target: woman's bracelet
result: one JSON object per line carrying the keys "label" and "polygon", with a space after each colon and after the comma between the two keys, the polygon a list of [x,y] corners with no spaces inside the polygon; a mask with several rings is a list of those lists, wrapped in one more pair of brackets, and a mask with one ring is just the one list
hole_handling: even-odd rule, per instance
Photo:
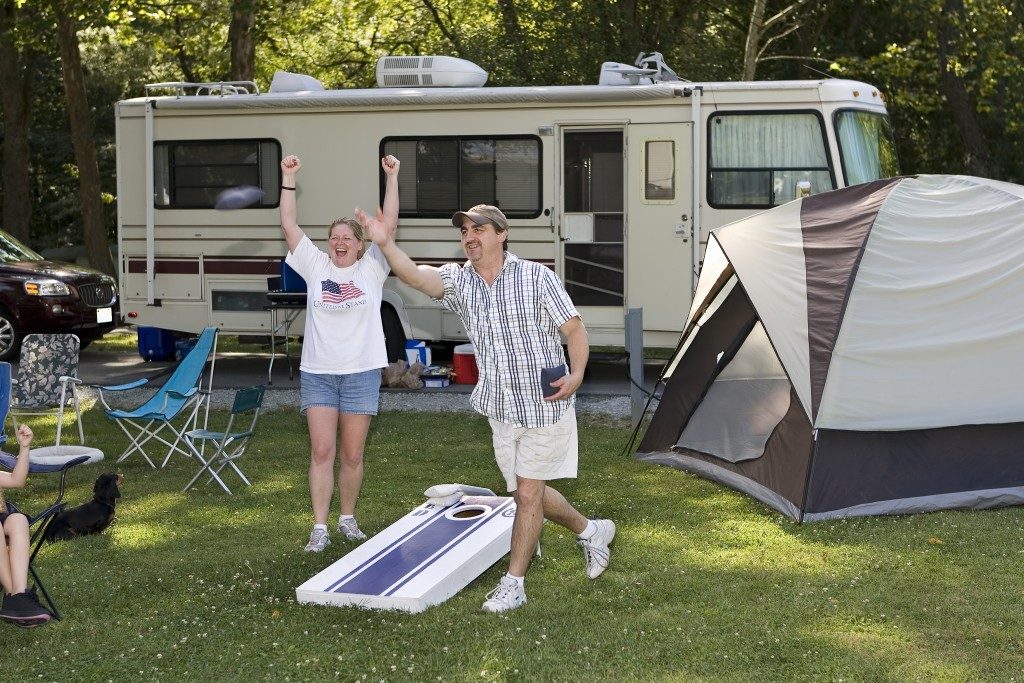
{"label": "woman's bracelet", "polygon": [[296,190],[296,187],[292,186],[291,187],[283,185],[279,187],[282,190],[289,190],[293,191]]}

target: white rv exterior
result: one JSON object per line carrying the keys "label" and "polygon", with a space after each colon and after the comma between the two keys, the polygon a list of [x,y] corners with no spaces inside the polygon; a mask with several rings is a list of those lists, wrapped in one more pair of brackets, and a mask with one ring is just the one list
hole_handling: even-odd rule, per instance
{"label": "white rv exterior", "polygon": [[[897,173],[884,102],[876,87],[843,79],[781,82],[663,83],[612,86],[389,88],[224,94],[176,95],[130,99],[117,104],[118,244],[122,306],[129,323],[193,333],[213,324],[230,333],[268,333],[267,277],[277,275],[286,247],[280,233],[277,207],[280,156],[294,152],[304,161],[297,183],[301,226],[322,245],[331,219],[380,204],[383,185],[379,159],[389,152],[401,158],[399,244],[416,262],[436,265],[464,260],[451,213],[478,203],[498,204],[510,217],[509,249],[520,256],[548,264],[566,283],[595,343],[622,345],[624,312],[642,307],[645,346],[672,346],[679,336],[707,236],[713,228],[809,192],[820,192]],[[466,335],[459,319],[391,277],[385,285],[385,316],[397,317],[409,339],[462,340]],[[263,188],[263,201],[253,207],[221,212],[212,208],[217,192],[244,183]],[[301,335],[304,316],[299,315],[290,332]]]}

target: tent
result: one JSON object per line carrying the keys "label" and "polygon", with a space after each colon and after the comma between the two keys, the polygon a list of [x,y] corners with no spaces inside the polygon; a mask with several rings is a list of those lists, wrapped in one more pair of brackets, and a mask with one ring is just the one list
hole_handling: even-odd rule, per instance
{"label": "tent", "polygon": [[797,200],[713,231],[680,343],[666,367],[661,401],[636,453],[639,459],[680,468],[735,488],[800,521],[957,508],[987,508],[1024,502],[1024,186],[965,176],[920,176],[881,180]]}

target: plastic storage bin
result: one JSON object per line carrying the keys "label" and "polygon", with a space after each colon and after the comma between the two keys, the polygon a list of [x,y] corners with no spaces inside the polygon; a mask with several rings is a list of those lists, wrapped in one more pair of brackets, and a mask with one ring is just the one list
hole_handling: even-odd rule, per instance
{"label": "plastic storage bin", "polygon": [[473,344],[463,344],[455,347],[453,353],[453,367],[455,382],[458,384],[475,384],[478,380],[478,369],[475,358],[475,349]]}
{"label": "plastic storage bin", "polygon": [[175,360],[180,360],[186,356],[192,349],[198,341],[198,337],[191,337],[189,338],[180,338],[175,340]]}
{"label": "plastic storage bin", "polygon": [[175,359],[175,338],[172,332],[161,328],[141,326],[137,328],[138,350],[141,357],[147,361],[159,360],[164,361]]}

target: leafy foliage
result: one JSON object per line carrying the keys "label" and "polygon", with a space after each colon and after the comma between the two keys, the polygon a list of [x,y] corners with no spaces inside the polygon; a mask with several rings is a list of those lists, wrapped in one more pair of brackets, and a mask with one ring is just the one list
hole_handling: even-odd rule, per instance
{"label": "leafy foliage", "polygon": [[[729,80],[741,74],[753,1],[657,0],[262,0],[256,3],[256,81],[265,89],[277,69],[311,74],[330,88],[373,86],[375,60],[386,54],[451,54],[475,61],[489,72],[489,86],[595,83],[602,61],[632,62],[640,51],[658,50],[681,76],[692,80]],[[816,78],[822,73],[867,81],[880,87],[887,99],[904,172],[965,172],[977,150],[965,142],[963,112],[956,116],[941,82],[940,36],[954,36],[946,61],[965,86],[973,118],[993,156],[993,165],[1005,180],[1024,179],[1024,162],[1016,151],[1024,140],[1024,31],[1019,3],[996,0],[963,0],[958,11],[948,11],[950,0],[865,0],[861,2],[766,0],[765,20],[787,10],[785,30],[763,47],[756,74],[759,79]],[[103,2],[68,2],[60,5],[77,14],[104,189],[111,201],[114,193],[113,105],[119,99],[141,95],[145,82],[222,80],[230,72],[227,39],[231,0],[107,0]],[[80,242],[81,218],[55,46],[44,12],[32,25],[35,34],[15,36],[37,50],[31,143],[34,214],[31,229],[33,246],[43,248]],[[115,211],[108,211],[108,230],[113,238]]]}

